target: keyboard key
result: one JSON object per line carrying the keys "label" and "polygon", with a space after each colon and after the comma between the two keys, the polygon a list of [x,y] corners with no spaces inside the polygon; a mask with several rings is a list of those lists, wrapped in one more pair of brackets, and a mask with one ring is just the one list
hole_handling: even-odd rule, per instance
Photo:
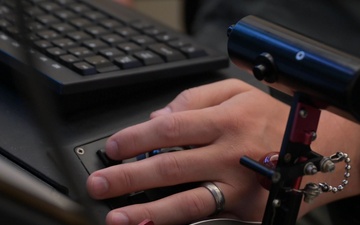
{"label": "keyboard key", "polygon": [[107,59],[101,56],[91,56],[93,57],[88,57],[84,59],[85,61],[94,66],[97,68],[113,66],[113,64]]}
{"label": "keyboard key", "polygon": [[131,56],[121,56],[123,57],[118,57],[114,59],[114,63],[124,69],[128,69],[140,67],[142,66],[142,63],[137,59]]}
{"label": "keyboard key", "polygon": [[54,1],[61,5],[65,5],[74,4],[75,3],[74,0],[56,0]]}
{"label": "keyboard key", "polygon": [[6,14],[2,16],[3,18],[14,24],[16,23],[17,19],[17,18],[16,14],[12,13],[8,13],[10,14]]}
{"label": "keyboard key", "polygon": [[99,21],[99,20],[107,18],[107,16],[100,12],[96,11],[89,11],[84,14],[84,16],[88,19],[94,21]]}
{"label": "keyboard key", "polygon": [[189,58],[195,58],[205,56],[208,54],[202,49],[197,47],[191,46],[185,46],[187,47],[183,47],[179,49]]}
{"label": "keyboard key", "polygon": [[4,19],[0,19],[0,28],[3,29],[7,27],[11,26],[11,23]]}
{"label": "keyboard key", "polygon": [[148,45],[156,42],[155,39],[154,39],[150,37],[145,35],[140,35],[142,36],[135,36],[131,38],[131,41],[135,42],[137,44],[142,46],[146,46]]}
{"label": "keyboard key", "polygon": [[144,29],[148,29],[153,27],[153,25],[144,21],[137,21],[133,22],[129,25],[132,25],[130,26],[140,31],[143,31]]}
{"label": "keyboard key", "polygon": [[100,40],[96,39],[89,39],[91,40],[87,40],[83,42],[82,41],[82,45],[94,51],[96,51],[102,48],[105,48],[109,46],[104,42]]}
{"label": "keyboard key", "polygon": [[54,24],[50,27],[54,30],[60,33],[64,33],[62,34],[70,32],[75,31],[75,28],[72,26],[66,23],[61,23],[59,24]]}
{"label": "keyboard key", "polygon": [[53,44],[58,47],[65,49],[73,48],[73,47],[77,46],[77,43],[68,38],[60,38],[62,39],[57,39],[52,41],[52,45]]}
{"label": "keyboard key", "polygon": [[97,151],[96,154],[104,165],[106,167],[108,167],[121,164],[122,162],[122,160],[114,160],[109,158],[106,153],[104,149],[101,149]]}
{"label": "keyboard key", "polygon": [[34,42],[34,45],[38,48],[42,50],[44,50],[45,49],[53,46],[51,42],[46,40],[41,40]]}
{"label": "keyboard key", "polygon": [[71,32],[66,35],[66,36],[75,41],[80,42],[93,38],[90,35],[85,33],[86,32],[80,31],[73,31],[75,32]]}
{"label": "keyboard key", "polygon": [[92,57],[85,58],[85,61],[89,63],[91,65],[95,67],[99,73],[103,73],[115,71],[120,69],[112,63],[107,59],[101,56],[94,56]]}
{"label": "keyboard key", "polygon": [[170,44],[168,45],[174,48],[181,48],[186,46],[190,46],[191,44],[189,42],[180,40],[174,40],[176,41],[172,41],[166,44]]}
{"label": "keyboard key", "polygon": [[37,22],[29,22],[31,23],[27,24],[27,28],[30,29],[28,30],[34,32],[39,31],[45,29],[45,28],[41,23]]}
{"label": "keyboard key", "polygon": [[169,34],[162,34],[157,36],[156,35],[156,39],[161,42],[166,42],[173,41],[177,39],[177,37]]}
{"label": "keyboard key", "polygon": [[165,31],[154,27],[154,28],[145,29],[143,32],[148,35],[152,36],[156,36],[162,34],[166,33],[165,32]]}
{"label": "keyboard key", "polygon": [[139,34],[139,32],[131,28],[127,27],[122,27],[124,28],[119,28],[115,29],[115,32],[120,35],[124,37],[129,37],[134,36]]}
{"label": "keyboard key", "polygon": [[36,17],[37,21],[38,21],[43,24],[47,26],[51,25],[52,24],[62,22],[59,19],[52,15],[40,15]]}
{"label": "keyboard key", "polygon": [[54,31],[50,30],[43,30],[45,31],[41,31],[37,32],[37,35],[41,38],[47,40],[51,40],[59,37],[58,33]]}
{"label": "keyboard key", "polygon": [[51,2],[40,2],[39,5],[40,8],[46,11],[51,12],[52,12],[57,10],[61,8],[60,7],[57,3]]}
{"label": "keyboard key", "polygon": [[52,47],[54,48],[50,48],[46,49],[46,53],[53,58],[57,58],[62,55],[65,55],[67,52],[66,51],[62,49],[57,47]]}
{"label": "keyboard key", "polygon": [[75,47],[77,48],[72,48],[68,50],[68,52],[80,58],[83,58],[88,57],[94,55],[94,53],[88,49],[84,47]]}
{"label": "keyboard key", "polygon": [[10,25],[12,26],[7,26],[6,29],[7,32],[11,34],[15,35],[19,34],[19,31],[17,27]]}
{"label": "keyboard key", "polygon": [[123,51],[129,54],[139,51],[143,50],[144,49],[140,46],[134,43],[126,42],[128,43],[122,43],[118,45],[117,44],[117,48],[118,48]]}
{"label": "keyboard key", "polygon": [[26,8],[25,12],[26,14],[27,15],[31,17],[33,17],[41,15],[45,13],[42,9],[41,9],[37,7],[34,6]]}
{"label": "keyboard key", "polygon": [[92,22],[89,20],[82,18],[75,18],[77,19],[73,19],[69,21],[70,23],[71,24],[80,29],[81,29],[88,26],[92,25]]}
{"label": "keyboard key", "polygon": [[103,49],[99,51],[99,54],[111,60],[116,57],[120,56],[125,55],[125,53],[115,48],[106,48],[108,49]]}
{"label": "keyboard key", "polygon": [[109,35],[105,35],[101,37],[101,40],[105,41],[108,44],[112,46],[116,46],[114,45],[124,42],[128,41],[127,40],[119,35],[115,34],[107,34]]}
{"label": "keyboard key", "polygon": [[96,68],[88,63],[84,62],[78,62],[73,64],[75,70],[81,74],[84,75],[92,75],[97,73],[97,72]]}
{"label": "keyboard key", "polygon": [[6,14],[10,13],[11,11],[8,7],[4,5],[0,5],[0,16],[4,16]]}
{"label": "keyboard key", "polygon": [[78,15],[73,12],[68,10],[62,10],[54,12],[54,15],[60,19],[64,20],[68,20],[74,18],[78,17],[76,16]]}
{"label": "keyboard key", "polygon": [[140,52],[136,52],[134,55],[134,57],[138,59],[145,65],[150,65],[159,64],[164,62],[158,55],[150,51],[142,51]]}
{"label": "keyboard key", "polygon": [[69,54],[65,55],[63,55],[59,57],[59,58],[61,62],[69,67],[73,67],[71,66],[76,62],[82,61],[79,58],[73,55]]}
{"label": "keyboard key", "polygon": [[111,29],[112,30],[116,28],[124,26],[123,25],[123,24],[116,20],[112,19],[104,19],[106,20],[102,20],[98,23],[102,26],[108,29]]}
{"label": "keyboard key", "polygon": [[30,33],[29,35],[28,33],[28,38],[29,40],[34,42],[40,40],[40,39],[36,34],[32,33]]}
{"label": "keyboard key", "polygon": [[108,33],[110,32],[103,27],[99,26],[91,26],[93,27],[89,27],[84,30],[89,34],[93,35],[95,37],[99,37],[97,36],[103,35],[107,33]]}
{"label": "keyboard key", "polygon": [[168,46],[164,44],[156,44],[154,45],[150,45],[148,48],[154,52],[160,55],[165,61],[169,62],[181,60],[186,59],[186,58],[183,54],[176,50],[171,48]]}
{"label": "keyboard key", "polygon": [[91,10],[92,9],[88,6],[80,3],[73,3],[75,4],[70,4],[68,8],[73,11],[77,13],[77,14],[81,14]]}

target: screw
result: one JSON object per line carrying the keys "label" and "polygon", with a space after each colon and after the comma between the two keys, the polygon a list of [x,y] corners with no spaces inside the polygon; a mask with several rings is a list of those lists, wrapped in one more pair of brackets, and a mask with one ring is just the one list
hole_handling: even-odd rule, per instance
{"label": "screw", "polygon": [[291,154],[290,153],[286,153],[284,157],[284,161],[287,163],[289,163],[291,159]]}
{"label": "screw", "polygon": [[281,178],[281,174],[279,172],[275,172],[272,177],[271,179],[273,183],[275,183],[279,182]]}
{"label": "screw", "polygon": [[314,164],[310,162],[311,163],[306,164],[304,168],[304,174],[307,175],[313,175],[317,173],[318,171],[315,165]]}
{"label": "screw", "polygon": [[311,134],[312,138],[311,136],[313,142],[314,141],[315,141],[317,137],[317,134],[314,130]]}
{"label": "screw", "polygon": [[335,170],[335,163],[330,159],[328,157],[324,157],[321,161],[320,163],[320,167],[322,172],[331,172]]}
{"label": "screw", "polygon": [[227,33],[228,38],[233,31],[235,26],[236,25],[232,25],[228,28]]}
{"label": "screw", "polygon": [[299,51],[296,55],[296,60],[300,61],[301,60],[305,58],[305,52],[303,51]]}
{"label": "screw", "polygon": [[281,201],[278,199],[274,199],[272,203],[273,206],[277,208],[281,206]]}
{"label": "screw", "polygon": [[301,109],[299,112],[299,113],[302,118],[306,118],[308,116],[308,112],[304,109]]}
{"label": "screw", "polygon": [[76,153],[79,155],[84,155],[85,154],[85,150],[82,148],[76,148]]}
{"label": "screw", "polygon": [[321,192],[320,188],[317,184],[313,183],[307,183],[304,189],[304,201],[308,203],[311,203],[315,198],[319,196]]}

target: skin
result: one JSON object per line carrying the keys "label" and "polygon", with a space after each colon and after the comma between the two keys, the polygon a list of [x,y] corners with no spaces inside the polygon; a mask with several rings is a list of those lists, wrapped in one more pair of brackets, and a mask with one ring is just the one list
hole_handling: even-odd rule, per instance
{"label": "skin", "polygon": [[[113,159],[126,159],[162,147],[193,145],[196,149],[162,154],[137,162],[119,165],[94,172],[87,180],[88,193],[95,199],[104,199],[140,190],[189,182],[213,181],[222,191],[226,200],[224,212],[220,215],[250,221],[261,221],[268,193],[258,182],[255,173],[239,164],[240,157],[246,155],[256,160],[260,159],[269,152],[279,151],[289,111],[289,107],[261,91],[239,80],[230,79],[186,90],[181,93],[164,108],[152,113],[148,121],[121,130],[108,139],[105,152]],[[115,209],[108,213],[106,220],[108,225],[123,224],[137,224],[146,219],[151,219],[156,225],[169,224],[184,224],[207,217],[214,212],[215,204],[213,197],[205,187],[200,187],[178,193],[157,201]],[[351,179],[345,190],[336,194],[324,193],[311,204],[302,203],[299,217],[321,205],[343,198],[360,194],[359,165],[360,125],[325,111],[321,115],[318,130],[318,138],[312,145],[313,150],[327,157],[340,150],[348,153],[352,160]],[[328,174],[319,173],[313,176],[305,176],[302,183],[315,182],[327,182],[332,185],[339,185],[343,179],[343,165],[339,165],[334,173]]]}

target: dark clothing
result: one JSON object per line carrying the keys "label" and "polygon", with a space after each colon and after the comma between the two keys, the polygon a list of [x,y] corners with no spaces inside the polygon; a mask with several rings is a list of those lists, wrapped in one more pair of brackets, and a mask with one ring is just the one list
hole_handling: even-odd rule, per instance
{"label": "dark clothing", "polygon": [[254,15],[280,25],[331,46],[354,55],[360,57],[360,1],[354,0],[314,0],[310,1],[288,0],[202,0],[197,1],[193,0],[192,1],[198,2],[198,9],[190,29],[192,34],[206,44],[213,46],[216,44],[220,50],[226,51],[226,31],[228,27],[247,15]]}

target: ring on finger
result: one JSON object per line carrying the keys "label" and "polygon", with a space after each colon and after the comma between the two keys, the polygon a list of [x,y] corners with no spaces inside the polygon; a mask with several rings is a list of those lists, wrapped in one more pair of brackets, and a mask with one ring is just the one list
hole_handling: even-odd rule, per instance
{"label": "ring on finger", "polygon": [[216,206],[215,209],[214,213],[211,215],[216,215],[223,211],[225,202],[225,199],[223,194],[220,188],[212,182],[203,182],[201,186],[205,187],[212,195],[215,201]]}

